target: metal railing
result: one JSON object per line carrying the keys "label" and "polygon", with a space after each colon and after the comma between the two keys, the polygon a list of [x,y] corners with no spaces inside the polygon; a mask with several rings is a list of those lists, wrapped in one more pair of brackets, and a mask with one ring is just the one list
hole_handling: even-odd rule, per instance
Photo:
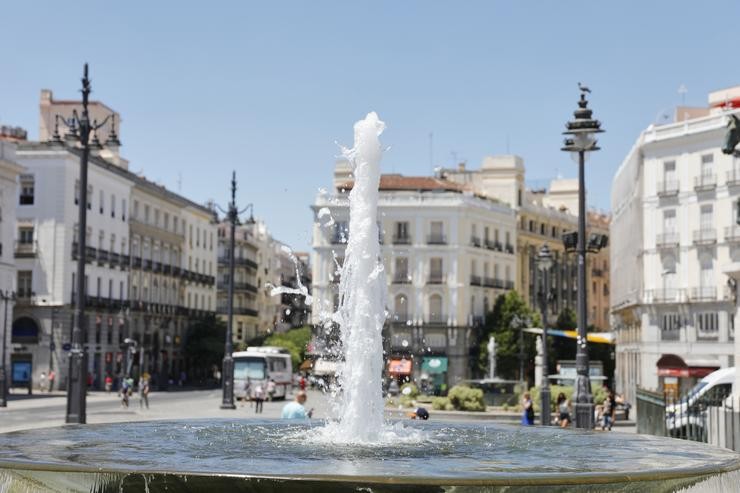
{"label": "metal railing", "polygon": [[407,272],[400,272],[402,273],[397,273],[393,276],[392,283],[395,284],[410,284],[411,282],[410,276],[409,276]]}
{"label": "metal railing", "polygon": [[431,273],[429,276],[427,284],[443,284],[444,282],[444,274],[442,273]]}
{"label": "metal railing", "polygon": [[395,245],[410,245],[411,243],[411,238],[409,235],[397,236],[399,235],[394,235],[392,239],[392,243]]}
{"label": "metal railing", "polygon": [[481,286],[482,281],[480,276],[475,275],[471,275],[470,278],[470,285],[475,286]]}
{"label": "metal railing", "polygon": [[472,246],[477,247],[481,247],[481,241],[480,237],[472,236],[471,237],[470,241]]}
{"label": "metal railing", "polygon": [[16,258],[28,258],[35,257],[38,253],[37,241],[28,242],[16,241],[15,244],[15,250],[14,254]]}
{"label": "metal railing", "polygon": [[447,323],[447,316],[443,314],[432,314],[427,317],[426,323],[430,325],[442,325]]}
{"label": "metal railing", "polygon": [[693,242],[696,244],[711,244],[716,243],[717,238],[716,229],[712,228],[704,228],[702,229],[693,231]]}
{"label": "metal railing", "polygon": [[740,169],[734,169],[726,172],[726,184],[729,186],[736,186],[740,185]]}
{"label": "metal railing", "polygon": [[646,291],[646,303],[666,303],[675,302],[679,301],[680,290],[676,288],[667,288],[663,289],[655,289]]}
{"label": "metal railing", "polygon": [[433,234],[428,235],[427,240],[427,244],[432,245],[443,245],[447,243],[446,238],[444,234],[433,233]]}
{"label": "metal railing", "polygon": [[740,242],[740,226],[735,225],[729,226],[724,228],[724,235],[725,241],[730,242]]}
{"label": "metal railing", "polygon": [[695,191],[705,191],[713,189],[716,187],[716,182],[717,182],[715,174],[703,174],[694,178],[694,187]]}
{"label": "metal railing", "polygon": [[680,236],[678,232],[664,232],[656,235],[656,247],[659,248],[674,247],[680,244]]}
{"label": "metal railing", "polygon": [[717,299],[717,291],[716,286],[700,286],[691,288],[690,293],[690,299],[693,301],[713,301]]}
{"label": "metal railing", "polygon": [[665,197],[670,196],[677,195],[679,191],[679,180],[668,180],[666,181],[661,181],[657,182],[657,195],[660,197]]}

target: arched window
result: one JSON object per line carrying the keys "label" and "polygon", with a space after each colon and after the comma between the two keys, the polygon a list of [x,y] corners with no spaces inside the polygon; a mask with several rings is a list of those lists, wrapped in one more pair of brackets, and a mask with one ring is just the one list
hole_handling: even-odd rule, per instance
{"label": "arched window", "polygon": [[408,304],[407,297],[401,294],[395,297],[394,310],[395,317],[394,321],[401,323],[405,323],[408,319]]}
{"label": "arched window", "polygon": [[39,329],[35,320],[29,317],[21,317],[13,322],[11,342],[14,343],[29,343],[33,344],[38,343],[39,337]]}
{"label": "arched window", "polygon": [[429,323],[443,323],[446,321],[443,312],[443,304],[442,297],[438,294],[434,294],[429,297]]}

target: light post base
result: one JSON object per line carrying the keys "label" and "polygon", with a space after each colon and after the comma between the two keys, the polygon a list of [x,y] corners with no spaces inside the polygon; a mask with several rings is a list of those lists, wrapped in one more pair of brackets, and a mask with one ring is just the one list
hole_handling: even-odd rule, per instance
{"label": "light post base", "polygon": [[0,369],[0,407],[7,407],[8,390],[7,379],[6,371],[3,365]]}
{"label": "light post base", "polygon": [[234,401],[233,376],[234,378],[234,361],[230,354],[224,357],[222,365],[222,380],[223,396],[222,403],[220,407],[222,409],[236,409]]}
{"label": "light post base", "polygon": [[71,424],[86,424],[86,418],[87,364],[87,353],[83,350],[71,350],[69,357],[69,373],[68,378],[66,423]]}
{"label": "light post base", "polygon": [[540,391],[541,403],[542,425],[545,426],[551,426],[551,412],[550,408],[551,396],[550,386],[543,386]]}

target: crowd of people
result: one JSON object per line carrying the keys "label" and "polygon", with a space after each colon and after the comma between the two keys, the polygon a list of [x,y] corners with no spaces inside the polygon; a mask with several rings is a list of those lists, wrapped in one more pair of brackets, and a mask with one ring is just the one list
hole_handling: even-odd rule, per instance
{"label": "crowd of people", "polygon": [[[628,419],[629,415],[630,404],[625,401],[622,396],[618,395],[611,389],[607,389],[607,395],[602,404],[594,406],[594,422],[596,427],[600,427],[602,431],[611,430],[615,422],[617,407],[621,405],[625,412],[625,418]],[[571,403],[564,393],[558,393],[556,401],[556,416],[555,423],[562,428],[568,428],[573,422],[571,411]],[[522,411],[521,424],[528,426],[535,424],[535,418],[534,403],[529,392],[525,392],[522,396],[521,403]]]}

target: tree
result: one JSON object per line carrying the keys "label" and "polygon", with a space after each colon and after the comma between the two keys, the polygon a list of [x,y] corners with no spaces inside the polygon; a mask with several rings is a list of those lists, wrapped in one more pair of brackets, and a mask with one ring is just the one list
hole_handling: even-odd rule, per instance
{"label": "tree", "polygon": [[311,326],[303,326],[305,327],[295,328],[283,333],[274,333],[265,338],[263,346],[276,346],[286,348],[290,353],[294,369],[297,368],[305,358],[305,353],[311,338]]}
{"label": "tree", "polygon": [[[479,334],[478,346],[478,368],[484,373],[488,365],[488,358],[487,343],[491,335],[495,336],[496,346],[496,371],[499,376],[509,379],[515,379],[519,377],[520,358],[520,329],[511,326],[515,316],[522,320],[530,319],[532,326],[538,326],[540,320],[539,315],[531,309],[517,292],[512,290],[498,297],[495,302],[492,311],[486,315],[486,322]],[[533,372],[533,359],[536,352],[535,335],[524,333],[525,377]]]}
{"label": "tree", "polygon": [[225,348],[226,324],[220,319],[214,316],[210,316],[206,318],[193,321],[187,330],[184,352],[188,362],[189,371],[191,374],[195,373],[202,377],[206,375],[214,365],[221,368]]}

